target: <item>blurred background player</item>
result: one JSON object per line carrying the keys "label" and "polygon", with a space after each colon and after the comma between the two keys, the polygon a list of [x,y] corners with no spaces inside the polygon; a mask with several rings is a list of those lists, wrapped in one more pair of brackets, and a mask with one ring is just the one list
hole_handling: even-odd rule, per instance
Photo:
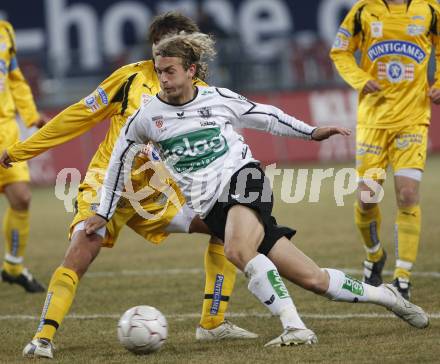
{"label": "blurred background player", "polygon": [[[37,281],[23,264],[26,247],[29,235],[29,210],[31,198],[31,193],[29,185],[30,177],[27,164],[23,162],[15,165],[11,170],[0,169],[0,192],[4,193],[9,203],[3,219],[3,230],[5,241],[5,254],[0,278],[5,282],[22,286],[26,291],[32,293],[45,291],[44,287]],[[15,35],[12,25],[5,21],[0,21],[0,148],[3,150],[19,141],[19,129],[16,119],[17,111],[27,128],[34,126],[41,128],[46,122],[44,115],[38,113],[31,91],[19,67],[16,56]]]}
{"label": "blurred background player", "polygon": [[[157,244],[163,241],[175,227],[169,226],[176,224],[176,216],[180,213],[172,203],[164,206],[162,193],[155,191],[141,202],[143,209],[152,214],[158,214],[165,210],[161,218],[148,220],[138,214],[128,201],[118,207],[118,211],[101,234],[87,235],[84,231],[84,220],[93,215],[99,202],[99,193],[114,143],[127,118],[144,103],[160,91],[160,85],[155,72],[153,61],[149,60],[120,68],[104,81],[92,94],[58,114],[43,128],[27,140],[7,149],[7,154],[3,155],[2,163],[14,162],[27,160],[55,146],[66,142],[84,133],[107,118],[111,119],[110,127],[104,140],[90,163],[84,180],[80,186],[76,204],[77,211],[70,228],[70,245],[62,264],[52,275],[40,325],[35,336],[35,349],[27,352],[27,356],[53,357],[52,340],[63,319],[69,310],[75,296],[78,282],[99,252],[102,246],[112,247],[117,240],[120,230],[126,225],[146,239]],[[236,269],[225,257],[223,246],[216,243],[213,237],[205,252],[205,295],[200,323],[195,335],[198,340],[212,340],[236,338],[256,338],[256,335],[225,320],[224,315],[235,283]],[[198,28],[191,18],[172,12],[155,17],[150,26],[149,37],[153,44],[159,41],[164,35],[181,31],[189,33],[196,32]],[[133,187],[137,190],[146,187],[151,176],[147,173],[132,175]],[[190,221],[184,221],[186,231],[195,232],[189,225]],[[139,159],[138,163],[143,164],[145,160]],[[205,84],[198,79],[197,84]],[[7,171],[16,169],[15,165]],[[184,203],[183,196],[180,203]]]}
{"label": "blurred background player", "polygon": [[[374,0],[356,2],[340,26],[331,53],[331,57],[344,80],[359,92],[358,107],[356,166],[359,178],[358,195],[355,205],[355,222],[361,234],[368,258],[364,262],[364,281],[376,286],[382,283],[381,273],[387,257],[381,243],[380,235],[381,215],[378,204],[361,198],[361,192],[371,191],[367,184],[372,178],[382,184],[385,177],[378,174],[368,174],[368,169],[377,168],[385,170],[389,165],[393,168],[396,199],[398,208],[395,225],[396,260],[393,283],[405,298],[410,298],[410,275],[418,253],[421,224],[421,216],[419,188],[426,160],[428,129],[431,114],[430,97],[435,104],[440,104],[440,70],[439,66],[440,52],[436,54],[436,81],[430,89],[426,73],[433,44],[438,46],[440,12],[436,1]],[[358,49],[361,53],[360,64],[356,62],[354,54]]]}

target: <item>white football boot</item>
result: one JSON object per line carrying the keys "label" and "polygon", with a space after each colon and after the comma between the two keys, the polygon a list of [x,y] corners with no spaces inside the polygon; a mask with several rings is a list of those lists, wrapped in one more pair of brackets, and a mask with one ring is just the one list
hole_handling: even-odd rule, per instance
{"label": "white football boot", "polygon": [[46,358],[53,359],[54,345],[49,340],[43,339],[34,339],[26,345],[23,351],[23,356],[29,358]]}
{"label": "white football boot", "polygon": [[239,327],[226,320],[217,327],[213,329],[205,329],[200,326],[196,329],[196,339],[200,341],[210,341],[228,339],[254,339],[258,337],[258,335],[247,330]]}
{"label": "white football boot", "polygon": [[301,329],[289,328],[284,330],[284,331],[281,335],[265,344],[265,347],[277,347],[295,345],[301,345],[314,344],[319,343],[316,334],[312,330],[306,329]]}
{"label": "white football boot", "polygon": [[385,287],[386,288],[393,292],[396,297],[396,303],[392,307],[388,308],[391,311],[397,316],[412,326],[421,329],[426,328],[429,324],[429,319],[427,315],[422,308],[410,302],[403,297],[400,293],[396,287],[391,284],[386,284]]}

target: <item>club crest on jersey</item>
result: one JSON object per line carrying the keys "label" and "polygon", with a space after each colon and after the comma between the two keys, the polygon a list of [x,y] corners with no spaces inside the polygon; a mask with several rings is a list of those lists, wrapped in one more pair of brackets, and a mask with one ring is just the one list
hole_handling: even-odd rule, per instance
{"label": "club crest on jersey", "polygon": [[6,51],[7,47],[7,44],[3,42],[1,42],[0,45],[0,52],[2,52]]}
{"label": "club crest on jersey", "polygon": [[333,49],[337,49],[346,50],[348,49],[349,44],[348,40],[341,37],[342,36],[337,36],[332,46]]}
{"label": "club crest on jersey", "polygon": [[155,122],[156,127],[160,129],[161,127],[162,129],[164,121],[163,116],[155,116],[153,117],[152,118],[153,122]]}
{"label": "club crest on jersey", "polygon": [[178,119],[184,119],[185,118],[184,111],[180,112],[177,112],[177,115]]}
{"label": "club crest on jersey", "polygon": [[204,107],[202,108],[197,110],[198,114],[202,117],[205,118],[209,118],[211,116],[212,112],[211,108],[209,107]]}
{"label": "club crest on jersey", "polygon": [[404,74],[404,67],[402,63],[398,62],[391,62],[386,65],[386,74],[388,78],[389,81],[395,83],[402,81]]}
{"label": "club crest on jersey", "polygon": [[84,102],[87,108],[92,112],[93,112],[97,111],[100,107],[94,94],[91,94],[84,99]]}
{"label": "club crest on jersey", "polygon": [[378,62],[378,80],[388,79],[390,82],[395,83],[405,80],[410,81],[414,80],[414,68],[415,70],[414,64],[404,64],[400,62],[396,61],[391,62],[387,63]]}
{"label": "club crest on jersey", "polygon": [[375,21],[377,22],[371,22],[370,27],[371,25],[371,36],[374,38],[379,38],[383,36],[383,23],[379,21]]}
{"label": "club crest on jersey", "polygon": [[379,42],[371,46],[368,50],[368,55],[369,59],[373,62],[377,59],[386,56],[394,55],[407,57],[415,61],[420,64],[425,60],[426,54],[424,50],[416,44],[410,42],[394,40],[385,41]]}

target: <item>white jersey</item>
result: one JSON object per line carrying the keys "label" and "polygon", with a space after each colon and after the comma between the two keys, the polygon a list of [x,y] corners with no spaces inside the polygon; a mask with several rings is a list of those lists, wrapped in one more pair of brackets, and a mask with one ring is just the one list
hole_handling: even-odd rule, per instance
{"label": "white jersey", "polygon": [[157,95],[142,106],[125,125],[114,148],[104,182],[98,214],[109,220],[114,212],[124,186],[124,169],[123,164],[130,152],[140,150],[139,146],[153,141],[159,148],[163,160],[182,191],[189,206],[203,218],[207,215],[234,173],[248,163],[258,161],[253,158],[250,150],[243,138],[234,128],[251,128],[266,131],[275,135],[290,136],[310,140],[314,128],[286,114],[276,107],[255,103],[227,89],[211,87],[198,87],[195,98],[182,105],[174,105],[161,100]]}

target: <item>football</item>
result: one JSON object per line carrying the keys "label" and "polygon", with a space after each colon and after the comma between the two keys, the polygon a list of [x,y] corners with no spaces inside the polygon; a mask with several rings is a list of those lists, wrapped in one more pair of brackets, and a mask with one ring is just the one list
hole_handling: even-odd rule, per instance
{"label": "football", "polygon": [[163,314],[155,308],[150,306],[143,305],[133,307],[126,311],[121,317],[118,324],[118,337],[121,344],[128,350],[137,354],[146,354],[154,352],[160,349],[166,340],[168,331],[167,326],[167,322]]}

